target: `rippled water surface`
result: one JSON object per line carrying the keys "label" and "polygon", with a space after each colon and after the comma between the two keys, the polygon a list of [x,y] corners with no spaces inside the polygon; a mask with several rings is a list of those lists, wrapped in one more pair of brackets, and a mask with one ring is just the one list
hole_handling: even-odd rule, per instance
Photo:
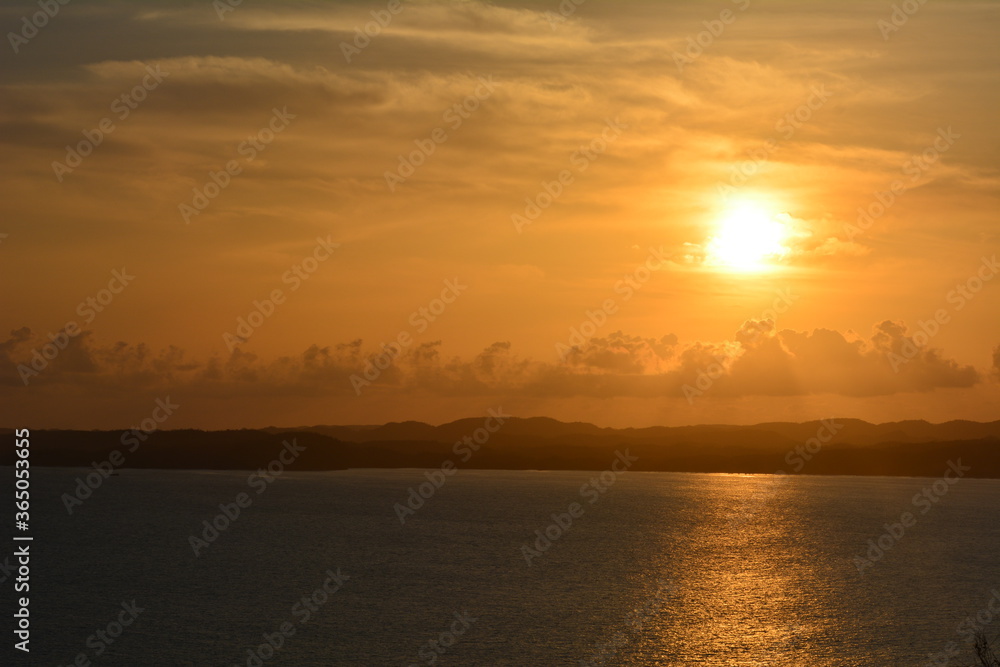
{"label": "rippled water surface", "polygon": [[[82,652],[96,665],[259,665],[248,651],[262,654],[265,665],[581,665],[771,665],[921,665],[955,641],[964,651],[951,665],[972,664],[958,623],[988,606],[992,589],[1000,589],[1000,481],[962,479],[923,515],[911,498],[934,480],[903,478],[795,477],[777,481],[767,476],[627,473],[602,494],[579,492],[594,473],[459,471],[402,524],[393,505],[406,502],[408,490],[426,480],[421,470],[285,473],[261,494],[247,484],[247,472],[127,471],[108,480],[69,517],[59,498],[83,471],[50,468],[35,473],[33,531],[32,592],[32,664],[69,665]],[[196,558],[188,538],[243,491],[253,502]],[[854,560],[906,511],[917,520],[877,563],[860,573]],[[583,510],[528,566],[525,553],[558,513],[566,513],[577,502]],[[144,611],[108,645],[90,636],[117,619],[123,601],[134,601]],[[278,651],[257,648],[283,625],[290,630]],[[323,583],[338,571],[348,579],[324,601]],[[306,621],[301,599],[318,590]],[[1000,634],[1000,616],[988,628]]]}

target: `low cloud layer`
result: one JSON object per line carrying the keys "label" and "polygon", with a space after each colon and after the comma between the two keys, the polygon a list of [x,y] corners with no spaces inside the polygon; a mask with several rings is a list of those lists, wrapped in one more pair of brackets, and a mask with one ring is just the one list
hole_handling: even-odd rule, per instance
{"label": "low cloud layer", "polygon": [[[684,397],[691,393],[724,397],[826,394],[859,397],[974,386],[990,374],[956,362],[912,335],[904,323],[885,321],[875,326],[869,338],[820,328],[810,331],[776,330],[771,320],[747,321],[728,342],[681,342],[672,334],[653,340],[618,332],[591,338],[571,348],[562,361],[523,358],[508,342],[496,342],[471,358],[447,357],[440,341],[416,343],[405,349],[389,347],[377,352],[367,349],[362,339],[330,346],[313,345],[298,355],[266,359],[238,348],[230,356],[195,360],[176,347],[155,351],[142,344],[101,344],[88,331],[71,338],[58,333],[54,341],[34,336],[26,327],[15,331],[0,346],[3,391],[45,394],[46,388],[61,385],[113,393],[175,391],[187,394],[230,396],[265,395],[357,396],[363,393],[455,396],[516,394],[540,397]],[[991,362],[996,370],[1000,356],[997,352]]]}

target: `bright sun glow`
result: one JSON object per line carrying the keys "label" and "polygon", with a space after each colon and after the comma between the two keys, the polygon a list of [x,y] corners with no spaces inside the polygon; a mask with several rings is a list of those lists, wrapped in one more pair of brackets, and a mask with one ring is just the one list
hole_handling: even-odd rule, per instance
{"label": "bright sun glow", "polygon": [[710,239],[707,245],[707,259],[709,263],[743,271],[759,270],[765,267],[769,260],[784,255],[788,250],[784,243],[789,233],[788,228],[773,215],[759,205],[748,203],[739,203],[727,209],[720,221],[715,233]]}

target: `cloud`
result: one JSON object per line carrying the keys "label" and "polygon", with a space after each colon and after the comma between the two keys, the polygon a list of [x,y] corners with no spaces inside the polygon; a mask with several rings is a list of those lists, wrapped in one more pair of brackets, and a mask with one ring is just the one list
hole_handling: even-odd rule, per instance
{"label": "cloud", "polygon": [[604,338],[600,337],[591,338],[582,346],[573,347],[565,356],[565,362],[576,370],[623,374],[649,373],[664,370],[675,353],[677,338],[672,334],[664,336],[659,339],[646,339],[617,331]]}
{"label": "cloud", "polygon": [[[96,345],[88,331],[72,338],[67,346],[28,382],[32,390],[57,385],[69,385],[115,393],[168,390],[216,396],[355,396],[355,378],[366,378],[362,389],[405,398],[428,394],[444,396],[519,394],[542,397],[682,397],[686,387],[702,388],[709,377],[712,394],[720,397],[831,394],[859,397],[930,391],[938,388],[974,386],[981,378],[977,369],[944,357],[939,350],[918,346],[902,323],[885,321],[875,326],[869,339],[826,329],[807,331],[777,330],[771,320],[746,321],[729,341],[681,343],[673,334],[648,339],[618,331],[573,347],[559,363],[519,358],[509,342],[495,342],[471,359],[443,356],[441,341],[424,342],[395,353],[365,350],[361,339],[332,346],[312,345],[300,354],[265,360],[238,347],[231,355],[192,362],[175,346],[155,353],[143,344]],[[46,343],[23,328],[12,332],[0,348],[7,361],[0,377],[9,391],[23,391],[17,365],[30,365],[33,353]],[[1000,363],[1000,350],[994,358],[994,370]],[[893,362],[893,354],[906,360]]]}

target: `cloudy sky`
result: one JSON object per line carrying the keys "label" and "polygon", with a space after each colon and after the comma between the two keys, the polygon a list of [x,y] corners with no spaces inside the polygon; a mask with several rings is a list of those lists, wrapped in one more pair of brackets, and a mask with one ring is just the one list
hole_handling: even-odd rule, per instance
{"label": "cloudy sky", "polygon": [[614,426],[812,419],[836,415],[877,420],[997,419],[1000,364],[998,229],[998,3],[961,1],[913,3],[911,16],[885,2],[796,3],[761,0],[702,2],[287,2],[74,2],[48,17],[34,3],[5,4],[0,16],[6,43],[0,49],[0,277],[0,400],[3,426],[116,428],[138,423],[166,396],[180,406],[168,427],[227,427],[420,420],[434,423],[483,414],[496,405],[517,416],[542,415]]}

